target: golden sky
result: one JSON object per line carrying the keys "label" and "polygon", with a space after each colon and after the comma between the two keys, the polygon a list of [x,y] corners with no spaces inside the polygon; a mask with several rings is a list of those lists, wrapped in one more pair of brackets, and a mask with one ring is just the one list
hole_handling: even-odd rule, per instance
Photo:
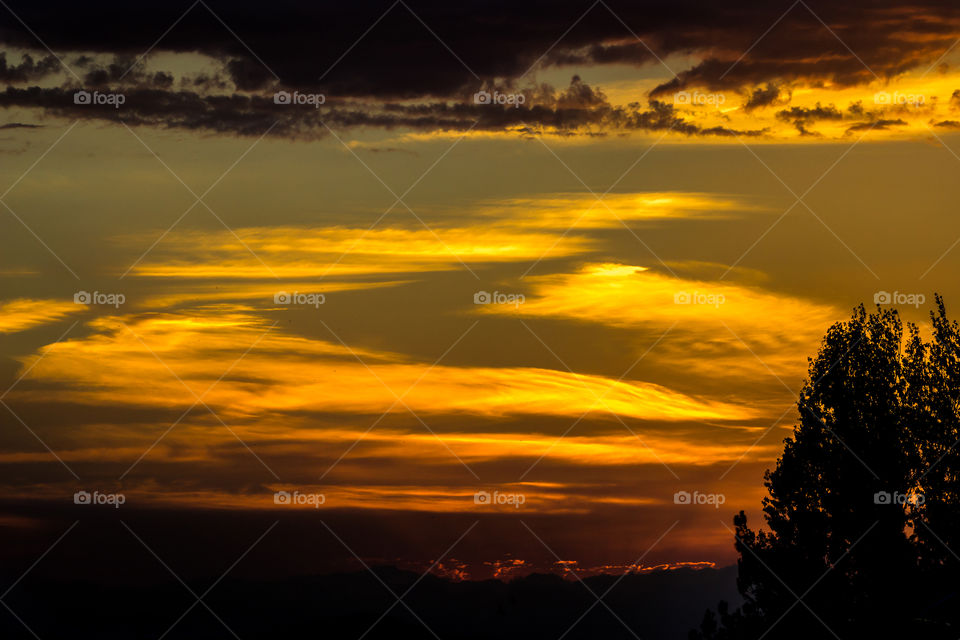
{"label": "golden sky", "polygon": [[[960,52],[950,47],[957,18],[916,8],[871,13],[881,45],[867,43],[842,9],[824,26],[792,15],[757,48],[747,48],[775,15],[708,47],[691,44],[714,28],[706,17],[681,35],[664,26],[638,35],[663,54],[655,59],[631,38],[589,18],[541,61],[523,50],[491,71],[463,53],[474,77],[405,89],[369,70],[371,88],[340,70],[310,86],[297,58],[281,46],[263,57],[278,64],[278,81],[230,66],[247,54],[192,50],[180,35],[143,60],[60,35],[50,38],[66,66],[39,67],[44,53],[16,38],[5,43],[0,129],[0,415],[3,500],[67,501],[77,489],[122,490],[132,505],[175,509],[276,510],[275,491],[325,495],[323,510],[347,513],[540,518],[565,535],[565,555],[585,566],[627,566],[672,523],[680,523],[647,564],[729,563],[735,555],[725,523],[740,509],[758,517],[764,469],[773,465],[795,418],[795,397],[825,329],[880,292],[926,298],[901,310],[908,319],[922,319],[935,292],[957,299],[960,150]],[[127,95],[122,107],[84,110],[71,94],[83,89]],[[330,93],[322,109],[274,102],[277,90]],[[505,559],[512,537],[476,554],[507,574],[525,561]],[[722,507],[675,504],[678,491],[725,495]],[[521,506],[476,504],[477,491],[525,496]],[[522,97],[522,106],[476,104],[474,92]]]}

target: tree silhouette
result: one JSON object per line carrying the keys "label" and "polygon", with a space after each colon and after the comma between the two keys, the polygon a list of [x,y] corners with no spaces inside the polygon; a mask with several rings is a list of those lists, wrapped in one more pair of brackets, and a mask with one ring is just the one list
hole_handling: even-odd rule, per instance
{"label": "tree silhouette", "polygon": [[948,320],[941,296],[937,296],[928,339],[915,324],[905,327],[895,309],[867,314],[861,304],[849,320],[829,328],[817,357],[809,360],[809,374],[798,399],[799,420],[774,469],[764,475],[769,496],[762,501],[767,530],[751,530],[743,510],[734,518],[739,590],[745,603],[734,613],[722,602],[717,615],[708,611],[699,629],[690,633],[691,640],[708,639],[907,637],[956,638],[960,633],[960,535],[960,460],[958,399],[960,395],[960,327]]}

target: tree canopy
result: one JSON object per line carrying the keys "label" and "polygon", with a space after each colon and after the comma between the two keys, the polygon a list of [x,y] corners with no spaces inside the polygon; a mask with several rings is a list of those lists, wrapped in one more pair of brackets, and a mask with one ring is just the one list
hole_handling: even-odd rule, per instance
{"label": "tree canopy", "polygon": [[861,304],[849,320],[830,327],[815,358],[809,359],[808,375],[798,399],[799,418],[774,469],[764,474],[768,495],[763,501],[764,530],[751,529],[742,510],[734,519],[738,560],[738,587],[745,603],[734,612],[721,602],[717,612],[707,611],[700,628],[690,633],[691,640],[895,637],[956,638],[960,635],[960,533],[960,326],[948,318],[942,298],[937,295],[929,329],[903,322],[895,309],[881,309],[869,314]]}

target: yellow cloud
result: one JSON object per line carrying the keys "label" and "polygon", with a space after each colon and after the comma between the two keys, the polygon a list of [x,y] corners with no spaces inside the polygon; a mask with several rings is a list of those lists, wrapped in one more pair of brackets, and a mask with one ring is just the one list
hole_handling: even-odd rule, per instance
{"label": "yellow cloud", "polygon": [[0,333],[12,333],[55,322],[70,314],[82,311],[85,307],[74,303],[57,300],[43,299],[31,299],[21,298],[0,303]]}
{"label": "yellow cloud", "polygon": [[[238,312],[197,315],[156,314],[143,317],[100,318],[92,326],[100,331],[88,337],[50,345],[45,357],[26,359],[25,366],[35,365],[32,376],[64,385],[59,399],[91,404],[105,403],[168,407],[190,405],[194,397],[177,378],[200,396],[226,372],[231,372],[211,389],[203,401],[225,416],[248,417],[279,411],[290,412],[306,411],[375,414],[406,411],[397,396],[417,414],[465,414],[494,417],[521,414],[577,417],[590,411],[648,420],[746,420],[755,414],[750,408],[688,396],[652,382],[618,381],[601,376],[529,367],[459,367],[413,362],[394,353],[347,348],[334,341],[329,342],[269,331],[262,320]],[[237,358],[256,343],[241,361]]]}
{"label": "yellow cloud", "polygon": [[363,229],[336,227],[330,228],[262,227],[235,230],[250,251],[231,233],[183,232],[165,240],[146,261],[135,268],[132,273],[141,276],[208,278],[266,278],[275,275],[281,278],[333,277],[447,270],[459,268],[461,263],[494,263],[537,259],[550,248],[555,255],[572,255],[591,245],[589,240],[581,238],[566,238],[556,247],[556,234],[518,231],[493,225],[464,228],[439,227],[433,230],[388,228]]}
{"label": "yellow cloud", "polygon": [[[739,371],[764,370],[754,354],[778,374],[801,374],[805,363],[805,355],[813,351],[826,328],[846,314],[832,306],[729,282],[678,278],[640,266],[604,263],[587,265],[577,272],[531,277],[532,291],[521,305],[482,305],[475,308],[478,313],[556,317],[623,328],[658,327],[662,331],[675,325],[677,332],[686,332],[689,336],[678,346],[668,341],[658,350],[670,350],[675,362],[695,368],[700,374],[725,377],[734,369]],[[727,348],[722,354],[717,347]]]}
{"label": "yellow cloud", "polygon": [[[955,123],[959,120],[957,106],[950,98],[960,84],[960,76],[956,73],[924,73],[922,69],[887,81],[878,81],[865,85],[843,86],[825,84],[813,86],[800,82],[781,88],[781,95],[773,104],[752,109],[747,108],[749,90],[716,92],[701,88],[690,88],[682,94],[679,105],[675,103],[676,95],[662,96],[662,100],[674,106],[680,116],[705,128],[720,127],[743,131],[765,131],[765,136],[744,140],[750,143],[768,141],[812,142],[837,141],[849,142],[865,135],[872,139],[926,139],[934,132],[940,136],[958,125],[935,126],[939,122]],[[819,107],[830,110],[834,115],[830,117],[803,117]],[[727,141],[740,144],[736,137]],[[777,115],[782,111],[789,111],[783,116]]]}
{"label": "yellow cloud", "polygon": [[[409,281],[394,280],[370,282],[323,281],[322,285],[308,285],[271,279],[265,282],[254,279],[231,282],[229,286],[224,286],[216,280],[189,281],[185,279],[177,281],[173,291],[164,290],[158,293],[144,296],[136,301],[141,309],[164,309],[186,304],[192,307],[221,304],[239,301],[244,301],[261,308],[275,305],[275,296],[281,292],[291,293],[307,287],[314,293],[327,295],[341,292],[367,290],[404,284]],[[242,308],[235,304],[231,308],[235,310]]]}
{"label": "yellow cloud", "polygon": [[599,200],[591,194],[576,193],[552,195],[548,197],[517,198],[486,203],[478,207],[478,214],[504,219],[504,223],[519,228],[551,228],[563,230],[570,228],[616,228],[626,221],[709,218],[716,219],[732,216],[735,212],[756,211],[757,207],[736,199],[715,194],[684,192],[643,192],[639,193],[610,193]]}

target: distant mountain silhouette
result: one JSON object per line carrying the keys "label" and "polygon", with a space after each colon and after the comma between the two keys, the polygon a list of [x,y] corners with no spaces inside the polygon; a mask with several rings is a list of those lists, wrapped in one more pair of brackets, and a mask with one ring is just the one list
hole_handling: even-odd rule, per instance
{"label": "distant mountain silhouette", "polygon": [[[369,630],[364,639],[439,638],[443,640],[494,638],[525,640],[592,639],[680,639],[705,608],[722,598],[738,602],[734,581],[735,568],[669,570],[624,576],[603,600],[616,616],[594,598],[584,585],[555,575],[535,574],[505,582],[496,580],[456,582],[387,567],[372,570],[398,596],[411,589],[403,601],[416,615],[395,599],[383,584],[367,571],[271,581],[225,580],[215,586],[203,603],[197,605],[169,630],[196,599],[174,579],[154,586],[98,585],[87,582],[32,582],[26,579],[5,600],[41,639],[102,640],[158,639],[166,632],[163,640],[233,638],[218,616],[241,640],[314,638],[356,640]],[[5,609],[0,609],[0,637],[11,640],[37,639]],[[593,576],[583,581],[599,597],[617,581],[618,576]],[[189,585],[198,596],[211,585]],[[3,584],[10,584],[17,576],[6,576]]]}

